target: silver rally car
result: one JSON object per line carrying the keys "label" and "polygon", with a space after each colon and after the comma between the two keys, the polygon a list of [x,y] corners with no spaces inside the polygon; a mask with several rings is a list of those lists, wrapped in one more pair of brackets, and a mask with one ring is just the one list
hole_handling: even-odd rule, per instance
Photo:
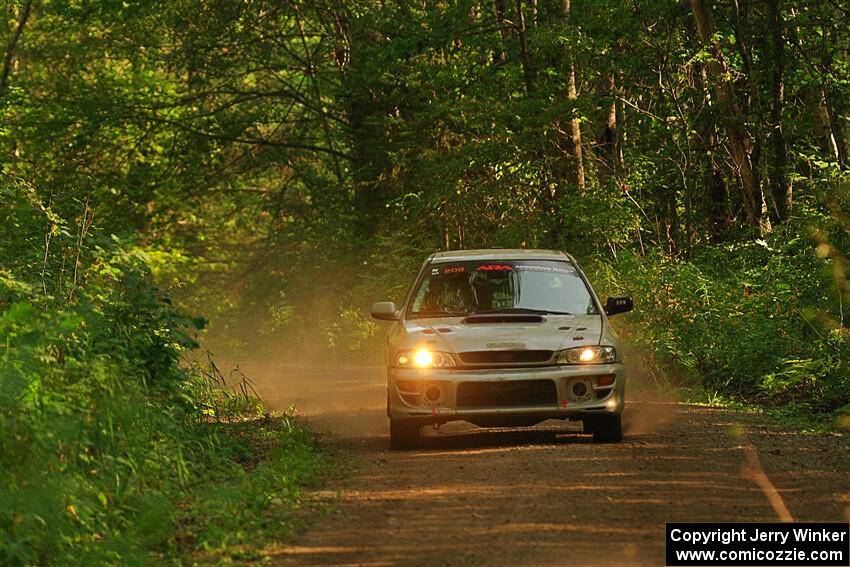
{"label": "silver rally car", "polygon": [[373,318],[395,321],[387,334],[388,400],[392,449],[416,447],[421,426],[463,420],[483,427],[532,425],[548,419],[582,420],[585,428],[599,442],[619,442],[622,437],[621,415],[624,407],[625,374],[616,336],[607,317],[633,309],[630,297],[611,297],[602,305],[574,258],[560,251],[494,249],[441,252],[426,259],[401,308],[390,302],[375,303],[372,308]]}

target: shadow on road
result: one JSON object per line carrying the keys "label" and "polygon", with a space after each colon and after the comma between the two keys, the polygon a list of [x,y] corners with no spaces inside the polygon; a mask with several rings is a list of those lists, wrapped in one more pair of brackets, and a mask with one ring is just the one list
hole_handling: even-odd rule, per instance
{"label": "shadow on road", "polygon": [[[333,512],[300,537],[297,544],[266,551],[272,562],[283,565],[653,565],[664,563],[664,523],[670,521],[777,521],[776,516],[762,490],[743,473],[749,444],[756,446],[778,492],[798,520],[834,520],[841,517],[846,490],[847,458],[834,467],[836,449],[845,446],[831,441],[821,447],[810,438],[784,433],[754,422],[742,426],[747,417],[739,413],[678,403],[669,393],[635,381],[627,407],[624,443],[594,444],[590,436],[582,434],[579,424],[551,420],[533,428],[481,429],[466,423],[445,424],[439,431],[423,427],[421,447],[407,451],[389,451],[383,369],[366,367],[352,370],[324,370],[313,374],[292,370],[269,377],[258,386],[283,409],[294,403],[300,416],[329,443],[342,446],[341,455],[353,462],[353,476],[330,490],[317,490],[311,498]],[[784,455],[806,455],[804,467]]]}

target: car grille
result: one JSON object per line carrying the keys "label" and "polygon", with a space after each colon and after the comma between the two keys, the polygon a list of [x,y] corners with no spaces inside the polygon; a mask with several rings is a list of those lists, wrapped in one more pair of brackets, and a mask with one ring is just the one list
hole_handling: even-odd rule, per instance
{"label": "car grille", "polygon": [[548,362],[552,357],[552,351],[546,350],[499,350],[495,351],[472,351],[459,353],[461,361],[467,364],[538,364]]}
{"label": "car grille", "polygon": [[479,382],[463,382],[458,385],[456,404],[458,408],[510,407],[557,406],[557,396],[555,383],[550,380],[520,380],[518,381]]}

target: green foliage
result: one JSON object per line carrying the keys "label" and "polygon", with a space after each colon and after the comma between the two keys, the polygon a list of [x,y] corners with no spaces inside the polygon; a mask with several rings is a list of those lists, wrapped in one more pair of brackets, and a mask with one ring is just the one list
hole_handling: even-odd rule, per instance
{"label": "green foliage", "polygon": [[207,472],[202,482],[195,482],[181,500],[185,511],[177,519],[182,530],[179,536],[185,548],[194,549],[207,561],[221,561],[227,558],[256,559],[268,544],[288,538],[299,525],[297,513],[300,507],[299,497],[303,486],[322,474],[327,465],[327,457],[316,450],[312,434],[294,423],[290,417],[271,418],[220,424],[219,437],[226,439],[219,451],[222,464]]}
{"label": "green foliage", "polygon": [[[204,327],[205,319],[187,317],[173,307],[169,298],[152,285],[145,252],[113,242],[109,247],[90,250],[91,264],[81,276],[74,303],[63,303],[7,273],[2,275],[0,286],[0,563],[7,565],[91,565],[146,564],[163,555],[178,556],[191,548],[220,547],[229,542],[243,542],[256,533],[258,520],[245,520],[256,508],[257,493],[253,497],[247,487],[280,495],[277,517],[286,522],[300,484],[314,474],[318,462],[312,442],[286,419],[240,437],[216,422],[259,413],[255,395],[244,385],[238,393],[229,392],[212,364],[181,364],[182,353],[198,345],[191,332]],[[215,502],[231,512],[242,510],[243,525],[235,531],[232,514],[212,514],[200,494],[207,496],[211,482],[223,486]],[[199,522],[204,526],[187,542],[177,527]],[[251,446],[258,439],[268,448],[268,461],[255,466],[265,453]]]}
{"label": "green foliage", "polygon": [[[12,564],[70,563],[74,557],[93,563],[115,562],[127,552],[131,558],[137,551],[118,549],[128,513],[143,504],[149,490],[158,491],[164,481],[180,483],[188,466],[183,456],[192,446],[181,438],[192,403],[180,395],[185,377],[176,367],[180,337],[177,330],[164,324],[174,313],[156,300],[150,287],[141,287],[137,274],[112,266],[109,276],[126,275],[127,287],[115,290],[111,300],[92,300],[61,310],[45,310],[37,297],[19,296],[5,304],[0,331],[3,346],[0,403],[2,458],[0,557]],[[7,301],[13,290],[8,284],[3,291]],[[141,295],[144,299],[137,304],[128,297]]]}
{"label": "green foliage", "polygon": [[[638,335],[659,357],[688,369],[692,382],[715,396],[825,412],[848,407],[847,238],[849,93],[847,1],[823,2],[754,3],[576,2],[568,19],[561,2],[388,1],[106,2],[12,2],[0,24],[8,73],[0,90],[0,341],[0,560],[21,564],[53,562],[135,563],[180,547],[169,527],[191,521],[175,503],[210,471],[239,471],[238,444],[207,426],[223,416],[259,414],[249,388],[225,394],[214,366],[180,363],[200,338],[231,353],[260,357],[289,350],[289,360],[376,360],[379,327],[366,315],[373,300],[401,300],[422,258],[438,249],[500,246],[565,248],[594,266],[604,282],[636,295]],[[307,444],[296,431],[279,437],[293,460],[256,468],[260,486],[275,482],[276,467],[294,467],[288,481],[311,473]],[[248,524],[262,499],[239,472],[234,485],[222,480],[221,508]],[[193,543],[225,549],[247,537],[223,514],[205,508],[211,527],[193,529]],[[754,218],[747,218],[742,166],[731,155],[730,136],[739,135],[753,174]],[[714,37],[699,40],[693,7],[712,3]],[[206,320],[184,316],[184,310],[209,317],[210,335],[197,335]]]}
{"label": "green foliage", "polygon": [[[691,258],[675,260],[658,253],[644,259],[632,253],[621,253],[617,259],[597,263],[598,276],[610,289],[630,291],[635,297],[634,337],[668,364],[674,363],[687,369],[688,382],[703,391],[721,393],[743,401],[755,401],[769,405],[789,405],[815,412],[830,413],[850,402],[850,344],[841,319],[849,301],[836,291],[832,260],[816,256],[813,239],[798,236],[810,223],[801,221],[756,242],[693,249]],[[816,215],[809,222],[836,222]]]}

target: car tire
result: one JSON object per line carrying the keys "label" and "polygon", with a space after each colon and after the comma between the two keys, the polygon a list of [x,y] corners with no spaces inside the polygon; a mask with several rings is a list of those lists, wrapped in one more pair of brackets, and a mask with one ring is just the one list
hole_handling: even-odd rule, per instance
{"label": "car tire", "polygon": [[413,424],[402,420],[390,419],[390,445],[391,449],[396,450],[412,449],[417,447],[419,443],[419,433],[420,427],[414,423]]}
{"label": "car tire", "polygon": [[623,437],[622,428],[622,423],[621,414],[604,415],[596,416],[592,423],[593,441],[600,443],[617,443],[621,441]]}

